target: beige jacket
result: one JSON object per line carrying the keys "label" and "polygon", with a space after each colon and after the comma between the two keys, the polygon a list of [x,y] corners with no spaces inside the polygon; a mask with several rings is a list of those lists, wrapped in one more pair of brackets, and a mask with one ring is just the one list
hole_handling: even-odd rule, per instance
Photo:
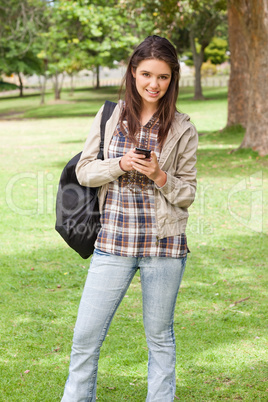
{"label": "beige jacket", "polygon": [[[155,210],[158,238],[164,238],[170,236],[178,235],[185,232],[188,218],[188,208],[194,201],[196,189],[196,152],[198,144],[198,135],[194,126],[190,123],[190,119],[188,115],[176,112],[174,121],[169,132],[159,159],[159,164],[161,169],[167,173],[167,180],[165,184],[162,188],[155,185]],[[100,187],[99,194],[99,203],[100,213],[102,211],[109,182],[116,180],[120,176],[125,173],[119,166],[120,157],[108,159],[108,148],[113,134],[119,119],[122,102],[119,102],[114,111],[113,114],[106,124],[104,148],[104,161],[96,159],[99,151],[100,137],[100,124],[103,107],[99,110],[94,120],[84,147],[80,160],[77,165],[76,172],[79,183],[84,186],[95,187]]]}

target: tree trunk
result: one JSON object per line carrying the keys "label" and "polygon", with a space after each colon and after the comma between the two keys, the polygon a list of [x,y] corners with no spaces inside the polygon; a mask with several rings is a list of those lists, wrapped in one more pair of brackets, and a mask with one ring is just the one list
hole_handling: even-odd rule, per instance
{"label": "tree trunk", "polygon": [[231,67],[228,92],[228,117],[227,126],[236,125],[241,125],[245,128],[247,126],[248,112],[249,80],[249,59],[248,55],[249,47],[247,39],[247,34],[245,31],[246,27],[242,16],[247,12],[243,9],[243,14],[236,8],[237,1],[232,0],[228,2],[228,13],[229,35],[229,44],[231,56],[231,60],[230,61]]}
{"label": "tree trunk", "polygon": [[73,73],[69,74],[69,75],[71,79],[70,87],[70,91],[69,96],[73,96],[74,92],[74,86]]}
{"label": "tree trunk", "polygon": [[60,99],[62,89],[64,80],[64,71],[61,75],[61,79],[59,83],[58,89],[59,97],[58,99]]}
{"label": "tree trunk", "polygon": [[98,89],[100,88],[100,65],[97,65],[96,68],[96,84],[95,88]]}
{"label": "tree trunk", "polygon": [[[241,78],[241,74],[237,73],[237,81],[233,77],[234,81],[229,88],[229,102],[234,102],[232,97],[237,97],[236,92],[241,91],[237,101],[239,104],[236,109],[236,112],[232,117],[231,104],[229,108],[228,124],[243,124],[246,128],[246,132],[242,143],[240,147],[245,148],[251,148],[263,156],[268,154],[268,104],[267,100],[268,94],[268,70],[267,66],[268,60],[268,7],[267,0],[229,0],[228,4],[230,23],[229,27],[231,35],[230,42],[235,48],[242,47],[242,52],[247,54],[246,60],[239,50],[231,50],[232,66],[236,66],[236,70],[240,69],[243,70],[243,63],[247,63],[248,67],[248,71],[243,73],[245,81]],[[234,31],[240,26],[238,36],[234,37]],[[243,42],[242,35],[245,38]]]}
{"label": "tree trunk", "polygon": [[59,75],[57,71],[54,75],[54,99],[56,100],[60,100],[60,90],[59,79]]}
{"label": "tree trunk", "polygon": [[42,84],[42,80],[40,75],[39,77],[40,91],[41,98],[40,103],[42,105],[44,105],[45,101],[45,96],[46,86],[46,82],[47,78],[45,73],[44,76],[44,80]]}
{"label": "tree trunk", "polygon": [[195,78],[194,99],[197,100],[203,100],[204,98],[202,91],[201,76],[201,69],[204,58],[204,49],[202,45],[200,52],[200,53],[197,52],[196,47],[194,35],[192,31],[190,33],[190,42],[193,55],[193,58],[195,70]]}
{"label": "tree trunk", "polygon": [[20,95],[18,96],[23,97],[23,85],[22,78],[20,73],[18,73],[19,83],[21,84],[19,85]]}
{"label": "tree trunk", "polygon": [[249,67],[250,83],[248,105],[248,121],[245,136],[241,145],[242,148],[251,148],[256,151],[262,156],[268,155],[268,68],[268,5],[267,0],[250,0],[250,21],[248,33],[249,39]]}
{"label": "tree trunk", "polygon": [[45,104],[45,96],[46,90],[47,76],[48,60],[46,59],[44,59],[44,73],[43,75],[44,79],[42,84],[42,80],[40,75],[39,77],[40,89],[40,93],[41,97],[40,104],[43,105]]}

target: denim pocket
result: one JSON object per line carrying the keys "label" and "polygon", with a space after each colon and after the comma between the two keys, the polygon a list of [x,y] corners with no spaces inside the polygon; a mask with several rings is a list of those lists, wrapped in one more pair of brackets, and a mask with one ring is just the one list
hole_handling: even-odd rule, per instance
{"label": "denim pocket", "polygon": [[109,256],[113,255],[113,254],[102,251],[98,249],[95,249],[94,252],[94,254],[102,256]]}

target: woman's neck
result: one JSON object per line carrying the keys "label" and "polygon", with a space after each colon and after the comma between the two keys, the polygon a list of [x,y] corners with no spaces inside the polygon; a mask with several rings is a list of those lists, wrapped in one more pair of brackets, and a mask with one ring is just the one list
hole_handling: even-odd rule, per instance
{"label": "woman's neck", "polygon": [[145,125],[151,118],[155,113],[157,110],[157,108],[155,107],[145,107],[147,108],[143,108],[140,115],[140,121],[141,125]]}

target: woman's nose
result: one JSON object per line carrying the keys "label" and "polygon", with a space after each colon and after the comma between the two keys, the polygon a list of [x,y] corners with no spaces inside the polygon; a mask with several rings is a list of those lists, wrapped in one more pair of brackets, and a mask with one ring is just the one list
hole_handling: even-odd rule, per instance
{"label": "woman's nose", "polygon": [[158,86],[158,81],[156,77],[154,78],[152,77],[150,84],[152,88],[157,88]]}

